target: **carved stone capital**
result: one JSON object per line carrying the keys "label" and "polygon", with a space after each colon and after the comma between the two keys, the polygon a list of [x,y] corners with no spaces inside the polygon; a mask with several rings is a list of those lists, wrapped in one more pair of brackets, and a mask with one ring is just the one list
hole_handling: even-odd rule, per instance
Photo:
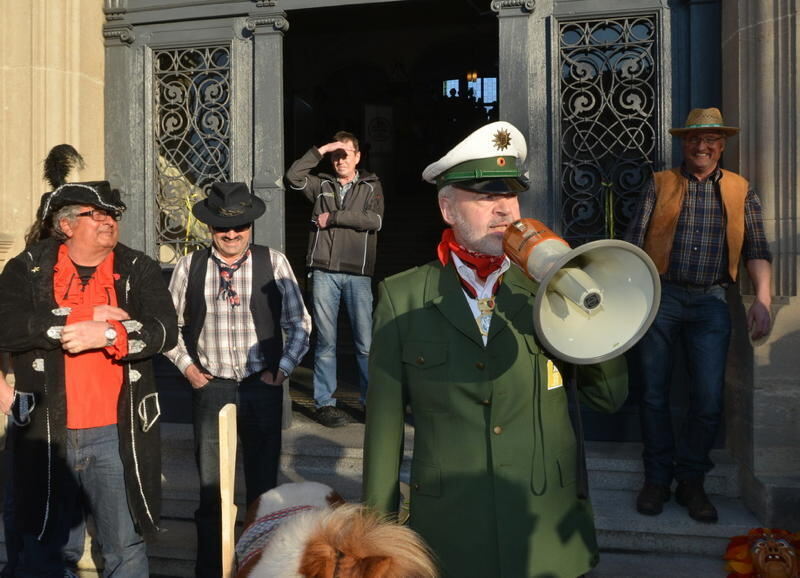
{"label": "carved stone capital", "polygon": [[122,20],[127,12],[127,8],[128,0],[104,0],[103,10],[107,22],[110,22],[118,20]]}
{"label": "carved stone capital", "polygon": [[274,7],[278,4],[276,0],[256,0],[256,6],[259,8],[269,8]]}
{"label": "carved stone capital", "polygon": [[107,27],[102,31],[107,44],[113,43],[115,39],[122,44],[133,44],[135,37],[132,26],[116,26],[112,27]]}
{"label": "carved stone capital", "polygon": [[289,21],[282,15],[273,15],[269,16],[256,16],[248,17],[245,22],[245,29],[251,33],[255,32],[259,28],[266,28],[271,27],[273,31],[284,33],[288,31],[289,27]]}
{"label": "carved stone capital", "polygon": [[492,0],[491,5],[491,10],[501,16],[506,15],[504,12],[517,11],[521,13],[532,13],[535,8],[535,0]]}

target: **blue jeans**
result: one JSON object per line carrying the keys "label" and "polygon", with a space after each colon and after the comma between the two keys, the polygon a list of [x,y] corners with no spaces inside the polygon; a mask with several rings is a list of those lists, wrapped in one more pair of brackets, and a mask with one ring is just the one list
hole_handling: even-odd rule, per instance
{"label": "blue jeans", "polygon": [[229,402],[237,405],[237,429],[241,444],[244,466],[247,505],[262,494],[276,486],[281,446],[281,427],[283,387],[264,384],[256,373],[240,382],[215,377],[200,389],[192,389],[193,418],[195,453],[200,481],[200,503],[195,515],[197,539],[196,577],[219,577],[222,572],[221,549],[221,506],[219,484],[219,438],[218,413]]}
{"label": "blue jeans", "polygon": [[[14,437],[17,427],[10,418],[6,430],[6,446],[3,457],[6,476],[3,509],[3,523],[7,561],[0,577],[9,578],[14,576],[23,547],[23,535],[16,529],[15,512],[14,485],[12,472],[14,459],[13,454]],[[69,530],[69,537],[67,542],[61,549],[61,557],[65,566],[71,570],[76,571],[78,563],[84,553],[85,541],[85,525],[81,515],[80,522]]]}
{"label": "blue jeans", "polygon": [[[637,380],[641,388],[640,417],[644,447],[643,454],[646,482],[670,486],[672,479],[683,480],[701,479],[714,467],[709,456],[719,429],[723,407],[724,376],[731,331],[731,323],[725,288],[716,284],[708,288],[688,288],[664,282],[659,310],[654,323],[631,354],[631,380]],[[676,442],[673,434],[670,407],[670,385],[674,360],[673,352],[682,346],[687,360],[689,405],[685,425]]]}
{"label": "blue jeans", "polygon": [[32,577],[63,577],[66,565],[62,558],[64,549],[75,548],[76,532],[83,532],[82,507],[93,517],[104,563],[103,576],[118,578],[138,578],[149,575],[145,543],[136,530],[128,508],[123,466],[120,456],[117,424],[93,428],[67,430],[66,453],[69,479],[61,481],[63,487],[58,504],[54,504],[54,529],[40,542],[34,534],[23,533],[23,549],[17,569],[17,576]]}
{"label": "blue jeans", "polygon": [[368,382],[368,361],[371,342],[373,297],[370,277],[341,273],[313,270],[312,306],[313,316],[317,332],[314,366],[314,390],[315,406],[320,407],[337,405],[333,395],[337,388],[337,361],[336,352],[339,305],[343,300],[348,313],[355,346],[361,404],[365,402]]}

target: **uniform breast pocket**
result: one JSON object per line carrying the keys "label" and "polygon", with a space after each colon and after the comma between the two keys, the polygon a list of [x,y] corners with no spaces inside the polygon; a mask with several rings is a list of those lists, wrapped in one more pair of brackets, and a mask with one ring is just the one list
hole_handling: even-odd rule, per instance
{"label": "uniform breast pocket", "polygon": [[402,353],[402,360],[410,383],[447,381],[447,343],[414,341],[406,343]]}

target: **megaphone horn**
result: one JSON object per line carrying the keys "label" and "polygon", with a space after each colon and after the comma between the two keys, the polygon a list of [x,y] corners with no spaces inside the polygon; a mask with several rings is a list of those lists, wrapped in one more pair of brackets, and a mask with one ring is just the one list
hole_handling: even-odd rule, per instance
{"label": "megaphone horn", "polygon": [[647,254],[635,245],[619,240],[599,240],[571,249],[568,244],[542,223],[533,219],[520,219],[509,226],[504,235],[504,251],[514,263],[539,284],[534,307],[534,324],[538,337],[552,354],[566,361],[577,364],[598,363],[624,353],[642,337],[654,320],[660,298],[660,283],[657,269]]}

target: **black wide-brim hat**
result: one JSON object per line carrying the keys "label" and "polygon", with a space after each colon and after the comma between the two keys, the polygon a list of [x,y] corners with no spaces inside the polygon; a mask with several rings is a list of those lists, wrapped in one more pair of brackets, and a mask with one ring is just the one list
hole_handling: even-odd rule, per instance
{"label": "black wide-brim hat", "polygon": [[253,222],[265,212],[266,208],[264,201],[251,193],[249,187],[244,183],[233,182],[229,183],[219,182],[212,184],[207,198],[200,201],[193,206],[192,213],[200,221],[212,227],[237,227]]}
{"label": "black wide-brim hat", "polygon": [[120,190],[112,189],[108,181],[91,181],[89,182],[73,182],[64,184],[48,194],[42,202],[42,217],[45,217],[66,206],[73,205],[79,205],[90,206],[118,214],[125,211],[126,205],[121,199]]}

